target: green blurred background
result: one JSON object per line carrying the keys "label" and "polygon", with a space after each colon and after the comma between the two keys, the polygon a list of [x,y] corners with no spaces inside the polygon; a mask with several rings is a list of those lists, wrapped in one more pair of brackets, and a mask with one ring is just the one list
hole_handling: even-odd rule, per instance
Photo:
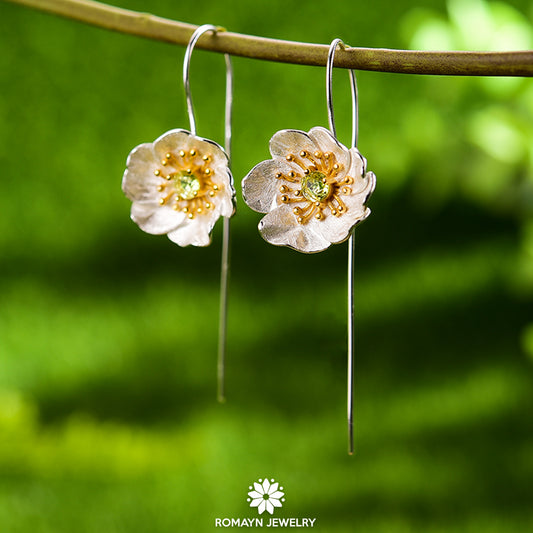
{"label": "green blurred background", "polygon": [[[246,208],[238,191],[238,213],[233,222],[233,267],[230,300],[227,405],[215,402],[220,223],[209,249],[180,249],[165,238],[143,234],[129,218],[130,205],[119,187],[128,152],[173,127],[188,127],[180,72],[184,49],[90,27],[1,2],[0,7],[0,154],[2,189],[0,196],[0,532],[200,532],[213,530],[215,517],[255,517],[246,500],[249,483],[268,475],[284,485],[287,500],[275,517],[317,517],[315,529],[330,532],[512,532],[533,530],[533,84],[525,79],[428,77],[359,72],[360,148],[379,180],[370,204],[373,216],[357,230],[356,456],[347,457],[345,426],[346,335],[345,330],[346,244],[311,257],[266,244],[255,229],[260,216]],[[422,0],[416,6],[391,0],[285,1],[206,0],[194,2],[123,0],[114,4],[192,23],[216,23],[233,31],[276,38],[326,43],[339,36],[353,46],[402,48],[503,50],[533,48],[532,1]],[[323,69],[235,58],[234,174],[237,184],[254,164],[268,158],[268,140],[278,129],[327,125]],[[192,58],[191,79],[200,135],[223,141],[224,63],[221,56],[197,50]],[[350,142],[348,77],[337,71],[334,80],[337,125],[340,141]]]}

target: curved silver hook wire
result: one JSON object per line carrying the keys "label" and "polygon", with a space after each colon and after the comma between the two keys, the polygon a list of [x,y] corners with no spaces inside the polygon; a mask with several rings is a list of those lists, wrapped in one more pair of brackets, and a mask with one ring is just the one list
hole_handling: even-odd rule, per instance
{"label": "curved silver hook wire", "polygon": [[[353,408],[354,398],[354,360],[355,352],[354,329],[354,268],[355,242],[353,232],[348,240],[348,262],[347,295],[348,313],[347,328],[348,332],[347,361],[347,413],[348,435],[348,452],[351,456],[354,452]],[[335,53],[338,45],[345,49],[345,45],[341,39],[334,39],[330,46],[326,68],[326,91],[329,128],[335,138],[336,134],[332,96],[332,73]],[[351,146],[356,148],[358,133],[358,99],[355,73],[353,69],[349,70],[352,100],[352,133]]]}
{"label": "curved silver hook wire", "polygon": [[[220,286],[220,297],[218,339],[217,374],[218,390],[217,394],[219,402],[225,402],[225,367],[228,297],[229,271],[230,225],[230,219],[224,216]],[[192,51],[199,38],[205,33],[210,31],[214,33],[225,30],[210,24],[206,24],[198,27],[192,35],[185,51],[183,67],[183,81],[185,89],[188,115],[192,134],[196,136],[196,124],[189,80],[189,73]],[[233,86],[233,71],[231,59],[229,54],[224,54],[226,67],[225,128],[224,148],[230,163],[231,157]]]}
{"label": "curved silver hook wire", "polygon": [[[338,46],[344,49],[346,47],[344,43],[341,39],[336,39],[332,41],[329,49],[326,70],[326,89],[328,118],[329,128],[335,138],[336,136],[332,92],[332,76],[335,52]],[[354,70],[350,69],[349,73],[352,99],[352,132],[351,147],[357,147],[358,125],[358,107],[357,84]]]}
{"label": "curved silver hook wire", "polygon": [[[207,32],[211,32],[216,33],[220,31],[226,31],[222,28],[210,24],[205,24],[197,28],[192,35],[186,49],[184,58],[183,69],[183,81],[186,95],[187,109],[190,125],[191,134],[196,135],[196,122],[190,87],[189,74],[191,57],[194,47],[201,36]],[[225,114],[225,150],[229,158],[231,158],[231,136],[233,92],[233,71],[231,59],[229,55],[225,53],[226,75],[226,91]]]}

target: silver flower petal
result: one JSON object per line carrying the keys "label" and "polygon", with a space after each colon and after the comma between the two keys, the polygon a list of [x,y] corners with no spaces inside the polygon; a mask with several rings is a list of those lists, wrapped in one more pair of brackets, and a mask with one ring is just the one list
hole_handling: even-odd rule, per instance
{"label": "silver flower petal", "polygon": [[208,246],[211,241],[211,232],[216,222],[221,215],[221,210],[223,206],[218,205],[203,217],[198,217],[196,224],[188,224],[189,221],[184,213],[184,218],[185,222],[172,231],[167,235],[170,240],[181,246],[186,246],[190,245],[199,246]]}
{"label": "silver flower petal", "polygon": [[325,128],[321,127],[314,127],[309,132],[309,137],[313,140],[316,147],[315,150],[320,149],[325,152],[331,152],[335,155],[337,162],[347,168],[350,166],[351,150],[347,150],[336,138],[332,136],[331,132]]}
{"label": "silver flower petal", "polygon": [[200,228],[196,225],[187,224],[183,224],[167,234],[168,238],[173,242],[183,247],[186,246],[191,245],[204,247],[209,245],[211,241],[210,234],[210,228],[207,226]]}
{"label": "silver flower petal", "polygon": [[166,153],[174,151],[178,147],[186,151],[191,148],[191,142],[199,138],[194,136],[186,130],[180,129],[175,129],[164,133],[154,141],[153,145],[154,153],[159,161],[165,158]]}
{"label": "silver flower petal", "polygon": [[[234,193],[233,189],[232,195],[225,195],[220,198],[219,202],[216,203],[215,212],[218,212],[218,217],[222,216],[228,218],[232,217],[235,212]],[[217,181],[213,180],[215,183],[219,183]]]}
{"label": "silver flower petal", "polygon": [[138,146],[131,151],[126,162],[127,169],[123,178],[122,187],[125,194],[130,200],[134,201],[151,200],[154,196],[154,190],[160,180],[153,173],[157,166],[152,143],[145,143]]}
{"label": "silver flower petal", "polygon": [[279,158],[284,159],[295,150],[306,150],[313,153],[317,147],[317,146],[309,136],[309,135],[302,131],[298,130],[280,130],[274,134],[270,141],[269,146],[271,155],[275,158]]}
{"label": "silver flower petal", "polygon": [[266,214],[260,222],[258,227],[263,238],[272,244],[280,246],[286,246],[305,253],[312,253],[324,250],[332,243],[308,228],[298,224],[290,207],[283,205]]}
{"label": "silver flower petal", "polygon": [[268,213],[276,204],[276,196],[279,192],[279,183],[274,179],[265,181],[264,176],[275,176],[277,173],[287,171],[287,166],[284,162],[277,160],[268,160],[260,163],[254,167],[243,181],[243,196],[247,204],[254,210],[261,213]]}
{"label": "silver flower petal", "polygon": [[144,231],[151,234],[158,235],[166,234],[176,228],[186,220],[186,214],[182,212],[176,213],[170,206],[161,206],[156,199],[149,201],[136,201],[132,204],[131,213],[132,220]]}

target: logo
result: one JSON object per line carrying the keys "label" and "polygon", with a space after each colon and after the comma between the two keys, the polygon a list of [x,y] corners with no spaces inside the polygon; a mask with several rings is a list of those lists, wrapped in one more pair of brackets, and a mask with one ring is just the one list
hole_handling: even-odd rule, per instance
{"label": "logo", "polygon": [[[285,494],[284,489],[278,482],[273,479],[264,478],[259,480],[248,487],[248,496],[247,501],[251,508],[256,508],[259,515],[261,515],[266,511],[269,515],[273,515],[276,508],[281,508],[285,501]],[[256,516],[255,518],[243,517],[233,517],[215,518],[215,527],[230,528],[240,527],[253,528],[268,528],[272,527],[291,528],[314,528],[317,518],[298,517],[280,518],[270,516],[266,518]]]}
{"label": "logo", "polygon": [[272,515],[276,507],[282,507],[282,502],[285,501],[283,489],[273,478],[270,483],[268,479],[259,479],[253,486],[249,486],[250,492],[249,491],[247,501],[250,502],[250,507],[257,507],[258,513],[261,515],[265,510]]}

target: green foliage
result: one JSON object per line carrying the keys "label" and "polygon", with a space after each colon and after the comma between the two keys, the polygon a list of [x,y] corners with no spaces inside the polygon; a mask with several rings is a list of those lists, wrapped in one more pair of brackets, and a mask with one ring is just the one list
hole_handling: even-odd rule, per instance
{"label": "green foliage", "polygon": [[[531,530],[533,359],[533,95],[530,80],[421,77],[359,72],[360,148],[379,180],[369,220],[357,230],[356,290],[357,342],[356,371],[356,457],[345,455],[345,245],[311,257],[266,245],[255,229],[260,216],[246,208],[239,193],[237,215],[233,220],[232,274],[228,340],[228,404],[216,405],[215,390],[220,226],[208,249],[180,249],[165,238],[143,234],[129,219],[129,204],[119,188],[126,157],[133,145],[152,140],[168,129],[188,126],[180,72],[184,49],[93,28],[2,3],[0,22],[0,156],[3,186],[0,206],[0,532],[143,532],[212,531],[215,517],[254,517],[246,502],[247,486],[258,477],[273,476],[284,484],[287,501],[278,516],[317,517],[317,530],[341,532],[510,532]],[[497,49],[532,47],[527,2],[425,1],[414,7],[396,2],[287,2],[202,1],[187,9],[167,0],[123,0],[121,6],[195,23],[216,23],[234,31],[272,37],[326,43],[339,36],[352,46]],[[252,166],[268,156],[268,140],[278,129],[326,125],[325,70],[235,58],[234,173],[237,185]],[[200,135],[222,141],[224,62],[220,56],[196,50],[190,72]],[[334,81],[337,127],[341,141],[349,142],[350,99],[346,76],[336,71]]]}

